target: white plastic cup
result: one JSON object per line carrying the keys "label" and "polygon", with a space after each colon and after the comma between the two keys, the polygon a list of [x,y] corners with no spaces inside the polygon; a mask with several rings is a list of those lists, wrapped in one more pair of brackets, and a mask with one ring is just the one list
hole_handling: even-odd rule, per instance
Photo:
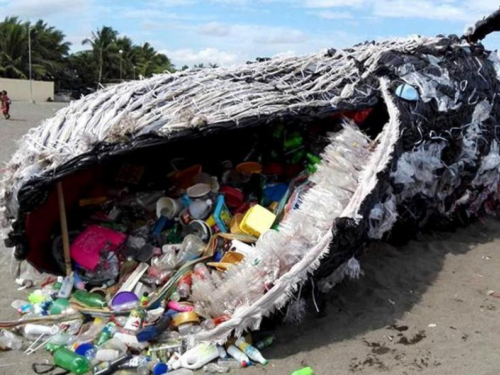
{"label": "white plastic cup", "polygon": [[163,216],[169,218],[167,219],[172,219],[179,214],[182,208],[181,204],[176,200],[171,198],[165,197],[161,198],[157,201],[156,208],[157,217],[159,218]]}

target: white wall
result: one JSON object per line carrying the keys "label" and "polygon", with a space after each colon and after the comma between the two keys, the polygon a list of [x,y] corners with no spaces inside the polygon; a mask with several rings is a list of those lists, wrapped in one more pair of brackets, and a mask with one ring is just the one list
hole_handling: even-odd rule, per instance
{"label": "white wall", "polygon": [[[30,89],[30,84],[29,80],[12,79],[0,78],[0,91],[6,90],[11,100],[22,101],[27,101],[31,100]],[[48,98],[54,99],[54,82],[36,81],[32,81],[33,89],[33,99],[37,102],[46,102]]]}

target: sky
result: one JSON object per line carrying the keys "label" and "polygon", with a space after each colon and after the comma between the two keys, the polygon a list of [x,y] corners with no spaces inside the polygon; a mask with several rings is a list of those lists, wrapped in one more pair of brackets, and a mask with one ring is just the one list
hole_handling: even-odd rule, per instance
{"label": "sky", "polygon": [[[177,67],[202,63],[215,63],[228,66],[253,60],[257,57],[271,57],[283,55],[299,55],[318,52],[326,48],[344,48],[363,41],[418,34],[432,36],[439,34],[463,34],[464,28],[499,8],[500,1],[488,0],[134,0],[0,0],[0,18],[16,15],[24,19],[35,21],[40,18],[64,32],[72,45],[72,52],[88,48],[80,42],[103,25],[110,26],[140,45],[146,41],[168,56]],[[500,45],[500,34],[489,36],[485,43],[488,48],[497,49]]]}

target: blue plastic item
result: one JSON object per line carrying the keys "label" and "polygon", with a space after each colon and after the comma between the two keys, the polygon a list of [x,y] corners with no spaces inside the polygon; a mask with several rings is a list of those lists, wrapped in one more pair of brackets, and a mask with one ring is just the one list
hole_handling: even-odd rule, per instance
{"label": "blue plastic item", "polygon": [[94,349],[94,345],[91,343],[83,343],[76,348],[75,353],[84,357],[87,352],[88,351]]}
{"label": "blue plastic item", "polygon": [[168,371],[168,366],[164,362],[160,362],[156,364],[155,364],[152,370],[152,374],[155,375],[162,375],[167,373]]}
{"label": "blue plastic item", "polygon": [[213,216],[218,227],[221,232],[228,233],[229,231],[227,225],[229,225],[231,218],[230,212],[225,203],[225,199],[223,195],[219,195],[216,202],[216,206],[214,211]]}
{"label": "blue plastic item", "polygon": [[154,339],[158,337],[163,332],[167,329],[172,319],[170,315],[163,315],[156,324],[148,326],[140,330],[136,335],[137,340],[140,342],[146,342]]}
{"label": "blue plastic item", "polygon": [[395,94],[399,97],[405,100],[410,101],[415,101],[419,100],[419,95],[417,90],[412,86],[408,84],[405,83],[400,85],[396,88]]}
{"label": "blue plastic item", "polygon": [[277,184],[269,185],[265,187],[263,191],[266,197],[272,202],[279,202],[285,195],[288,189],[288,184],[283,183],[279,183]]}

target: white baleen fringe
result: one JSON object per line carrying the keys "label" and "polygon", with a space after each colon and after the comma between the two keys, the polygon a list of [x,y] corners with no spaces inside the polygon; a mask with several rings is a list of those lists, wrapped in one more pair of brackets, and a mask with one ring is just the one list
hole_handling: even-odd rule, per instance
{"label": "white baleen fringe", "polygon": [[[381,80],[382,93],[387,105],[390,119],[382,132],[376,149],[370,153],[370,140],[353,125],[346,125],[341,132],[332,136],[331,142],[322,155],[322,162],[317,171],[311,178],[314,185],[304,196],[300,207],[292,212],[282,223],[278,231],[269,231],[256,242],[254,257],[246,257],[243,262],[229,269],[226,279],[206,294],[193,292],[193,299],[201,302],[202,307],[207,310],[216,314],[231,313],[231,319],[212,330],[198,333],[195,337],[196,341],[211,341],[224,342],[233,330],[238,337],[247,329],[258,329],[263,317],[284,306],[301,283],[306,280],[308,275],[318,268],[322,258],[328,254],[330,242],[335,234],[334,220],[339,217],[349,217],[355,219],[359,217],[358,211],[362,202],[376,186],[378,173],[387,168],[398,137],[400,125],[399,113],[388,92],[388,80]],[[350,274],[355,277],[360,274],[356,259],[352,259],[347,264],[343,276]],[[334,284],[320,281],[321,289],[327,292]],[[266,293],[266,285],[273,285]]]}

